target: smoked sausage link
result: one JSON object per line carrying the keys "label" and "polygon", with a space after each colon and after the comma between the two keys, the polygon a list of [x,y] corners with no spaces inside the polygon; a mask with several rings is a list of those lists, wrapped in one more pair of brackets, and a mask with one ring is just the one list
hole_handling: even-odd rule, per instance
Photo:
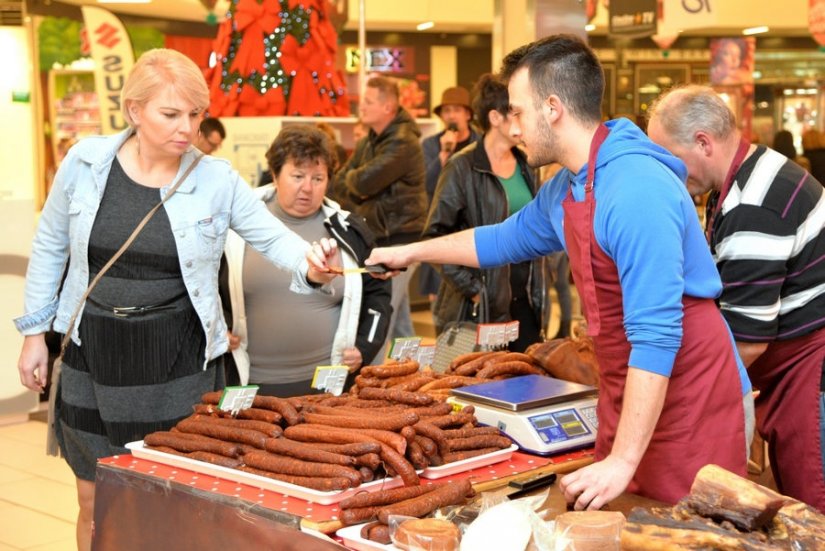
{"label": "smoked sausage link", "polygon": [[434,400],[433,397],[423,393],[391,389],[373,388],[368,387],[361,390],[359,394],[359,398],[364,399],[379,399],[416,406],[427,406],[432,404]]}
{"label": "smoked sausage link", "polygon": [[348,478],[342,477],[329,477],[299,476],[275,473],[245,465],[241,465],[238,470],[284,482],[322,491],[335,491],[348,489],[353,486],[351,482]]}
{"label": "smoked sausage link", "polygon": [[306,423],[324,425],[335,427],[358,429],[375,429],[393,431],[399,430],[405,426],[412,425],[418,422],[419,416],[413,412],[405,412],[397,414],[384,415],[380,416],[366,415],[359,417],[346,415],[338,416],[326,415],[306,412],[302,414]]}
{"label": "smoked sausage link", "polygon": [[373,492],[362,492],[342,500],[339,504],[340,509],[371,507],[374,506],[382,506],[392,504],[422,495],[432,490],[434,486],[428,485],[413,486],[394,488],[387,490],[381,490]]}
{"label": "smoked sausage link", "polygon": [[229,442],[237,442],[254,446],[263,449],[267,437],[262,433],[255,430],[236,428],[199,421],[184,420],[179,422],[176,426],[179,431],[203,435]]}
{"label": "smoked sausage link", "polygon": [[527,375],[531,374],[538,375],[544,375],[545,373],[543,369],[536,367],[529,363],[522,361],[509,361],[503,362],[493,363],[483,368],[476,373],[476,378],[485,379],[505,375]]}
{"label": "smoked sausage link", "polygon": [[301,442],[283,438],[271,438],[266,441],[265,446],[266,450],[276,454],[285,455],[298,459],[323,463],[328,463],[349,466],[355,466],[356,462],[353,456],[334,453],[309,446]]}
{"label": "smoked sausage link", "polygon": [[177,433],[161,431],[146,435],[144,439],[144,444],[153,447],[165,446],[183,452],[188,452],[202,451],[219,454],[228,457],[237,457],[240,451],[238,446],[230,442],[226,442],[212,438],[194,439],[183,437]]}
{"label": "smoked sausage link", "polygon": [[391,505],[383,507],[378,511],[378,518],[380,522],[387,523],[390,515],[403,515],[421,518],[444,506],[461,503],[467,496],[472,495],[472,486],[468,478],[438,485],[431,492]]}
{"label": "smoked sausage link", "polygon": [[335,464],[312,462],[304,461],[288,457],[271,454],[263,451],[255,451],[243,455],[244,463],[255,468],[277,473],[308,477],[316,476],[325,477],[343,477],[348,479],[352,482],[352,486],[358,486],[361,482],[360,474],[353,468]]}

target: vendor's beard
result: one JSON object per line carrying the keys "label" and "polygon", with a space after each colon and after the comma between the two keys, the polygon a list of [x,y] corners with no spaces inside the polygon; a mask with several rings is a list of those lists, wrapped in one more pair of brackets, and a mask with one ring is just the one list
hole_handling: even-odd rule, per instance
{"label": "vendor's beard", "polygon": [[532,147],[526,147],[527,153],[528,163],[532,168],[536,168],[559,161],[558,140],[556,134],[544,118],[540,116],[536,133],[536,139]]}

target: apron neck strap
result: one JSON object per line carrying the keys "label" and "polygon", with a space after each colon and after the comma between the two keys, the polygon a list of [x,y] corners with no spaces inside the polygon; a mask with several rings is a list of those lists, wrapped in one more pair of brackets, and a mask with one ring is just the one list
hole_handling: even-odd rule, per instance
{"label": "apron neck strap", "polygon": [[607,126],[602,123],[598,127],[594,136],[591,142],[588,160],[588,169],[587,178],[585,186],[585,192],[588,193],[592,191],[594,184],[595,172],[597,155],[600,148],[606,139],[609,133]]}

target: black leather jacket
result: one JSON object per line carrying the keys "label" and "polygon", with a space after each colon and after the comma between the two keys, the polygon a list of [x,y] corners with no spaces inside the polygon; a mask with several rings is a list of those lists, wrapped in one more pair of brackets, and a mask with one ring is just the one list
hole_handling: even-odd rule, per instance
{"label": "black leather jacket", "polygon": [[[431,238],[479,226],[501,222],[508,217],[509,208],[506,193],[497,176],[493,173],[482,139],[468,146],[449,160],[442,171],[422,237]],[[510,307],[511,297],[509,265],[484,270],[445,264],[439,268],[443,277],[434,308],[436,330],[440,333],[446,323],[457,320],[461,311],[463,320],[473,319],[470,299],[480,293],[483,284],[486,289],[490,322],[510,321]],[[549,314],[546,302],[545,258],[532,260],[530,266],[528,297],[542,328],[546,326]],[[534,197],[537,190],[535,175],[528,165],[524,154],[514,146],[513,151],[523,176]]]}
{"label": "black leather jacket", "polygon": [[355,151],[348,161],[335,176],[332,195],[345,209],[363,217],[376,239],[378,245],[409,243],[418,240],[426,216],[428,203],[425,187],[425,167],[422,148],[419,142],[421,133],[416,123],[403,108],[399,108],[395,118],[379,136],[371,129],[369,135],[358,142]]}

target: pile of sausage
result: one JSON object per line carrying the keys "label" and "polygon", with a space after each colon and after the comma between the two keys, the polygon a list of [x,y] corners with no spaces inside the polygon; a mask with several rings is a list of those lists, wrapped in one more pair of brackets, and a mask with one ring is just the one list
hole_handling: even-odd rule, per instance
{"label": "pile of sausage", "polygon": [[315,395],[285,399],[257,395],[251,408],[241,410],[235,419],[216,408],[221,392],[206,393],[193,415],[179,422],[172,430],[152,433],[145,437],[144,444],[150,448],[252,473],[322,491],[344,490],[386,476],[399,476],[406,486],[419,486],[418,470],[508,448],[512,442],[493,427],[478,427],[471,406],[453,414],[451,405],[436,400],[426,393],[380,388],[364,388],[355,396]]}
{"label": "pile of sausage", "polygon": [[346,525],[365,523],[360,534],[363,539],[368,539],[385,545],[391,543],[388,524],[390,516],[397,515],[416,517],[423,517],[442,507],[460,504],[475,495],[469,479],[447,483],[404,487],[369,493],[361,493],[343,500],[339,505],[341,509],[341,522]]}
{"label": "pile of sausage", "polygon": [[366,388],[386,388],[427,393],[437,399],[444,400],[449,396],[451,389],[516,376],[533,374],[538,375],[548,375],[547,371],[528,354],[504,351],[486,351],[466,354],[456,357],[444,373],[436,373],[428,368],[420,369],[416,361],[409,361],[364,367],[356,378],[353,392],[357,393]]}

